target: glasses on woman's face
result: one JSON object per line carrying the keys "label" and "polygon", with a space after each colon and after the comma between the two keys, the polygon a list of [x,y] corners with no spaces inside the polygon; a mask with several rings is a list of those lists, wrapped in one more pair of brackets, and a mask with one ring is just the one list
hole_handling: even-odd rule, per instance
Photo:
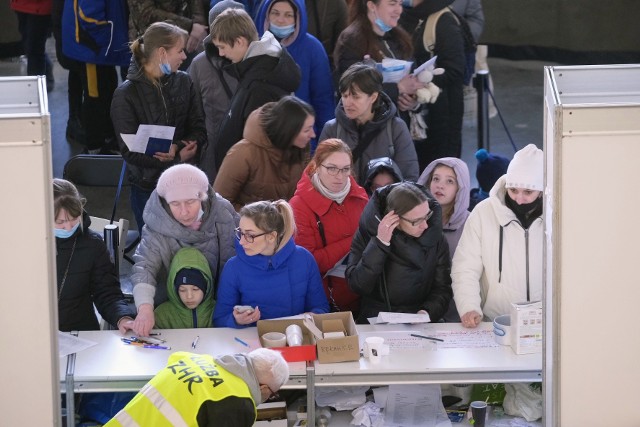
{"label": "glasses on woman's face", "polygon": [[242,237],[244,237],[246,242],[249,243],[253,243],[255,238],[268,234],[270,232],[266,232],[254,235],[247,233],[242,232],[240,228],[239,227],[234,230],[235,232],[235,236],[238,241],[240,241]]}
{"label": "glasses on woman's face", "polygon": [[351,167],[349,166],[343,168],[339,168],[334,166],[330,166],[320,165],[322,166],[326,169],[327,173],[332,176],[337,176],[338,174],[349,175],[351,171]]}
{"label": "glasses on woman's face", "polygon": [[423,217],[415,219],[408,219],[401,216],[399,217],[403,220],[407,222],[412,226],[416,226],[420,224],[422,221],[426,222],[431,218],[433,214],[433,210],[430,210],[427,215]]}

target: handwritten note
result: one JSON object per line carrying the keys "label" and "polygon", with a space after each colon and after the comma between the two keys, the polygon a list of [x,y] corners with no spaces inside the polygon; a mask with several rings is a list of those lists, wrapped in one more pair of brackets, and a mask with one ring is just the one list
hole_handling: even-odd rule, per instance
{"label": "handwritten note", "polygon": [[495,342],[493,330],[466,329],[459,331],[443,331],[435,333],[431,333],[428,335],[444,340],[444,342],[438,344],[438,349],[447,348],[476,348],[499,347],[501,346]]}

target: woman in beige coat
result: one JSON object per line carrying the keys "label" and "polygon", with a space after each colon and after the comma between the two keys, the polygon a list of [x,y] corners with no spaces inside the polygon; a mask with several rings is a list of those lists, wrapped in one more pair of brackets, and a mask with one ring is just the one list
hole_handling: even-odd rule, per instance
{"label": "woman in beige coat", "polygon": [[308,147],[310,140],[316,136],[314,131],[315,113],[310,105],[293,96],[285,96],[280,101],[268,103],[251,113],[244,128],[243,138],[230,149],[223,161],[214,184],[215,191],[232,203],[237,210],[249,203],[264,200],[290,199],[294,193],[308,157]]}

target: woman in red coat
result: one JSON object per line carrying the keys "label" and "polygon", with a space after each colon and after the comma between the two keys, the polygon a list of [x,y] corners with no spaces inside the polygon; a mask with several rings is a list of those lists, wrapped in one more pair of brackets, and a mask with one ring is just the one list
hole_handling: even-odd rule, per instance
{"label": "woman in red coat", "polygon": [[352,311],[356,317],[359,309],[359,296],[351,292],[345,279],[346,258],[350,250],[351,242],[358,225],[361,214],[368,200],[365,190],[357,184],[352,175],[352,154],[348,146],[339,139],[327,139],[319,144],[312,159],[306,168],[298,184],[294,195],[290,202],[293,208],[297,230],[295,242],[312,253],[324,278],[323,283],[332,311]]}

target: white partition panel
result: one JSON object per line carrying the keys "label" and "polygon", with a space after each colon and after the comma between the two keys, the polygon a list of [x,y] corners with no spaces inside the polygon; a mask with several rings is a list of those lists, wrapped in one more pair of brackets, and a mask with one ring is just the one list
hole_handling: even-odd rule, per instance
{"label": "white partition panel", "polygon": [[545,218],[547,229],[545,306],[546,336],[544,377],[545,397],[545,426],[571,426],[638,425],[636,396],[640,380],[640,336],[637,332],[640,296],[640,229],[638,222],[640,207],[640,65],[619,66],[547,67],[545,73],[545,145],[547,188]]}
{"label": "white partition panel", "polygon": [[2,380],[3,386],[0,414],[0,426],[55,426],[60,424],[59,381],[60,362],[57,353],[57,311],[55,267],[55,250],[52,231],[53,217],[52,211],[50,121],[47,105],[44,77],[0,78],[0,244],[0,270],[3,282],[0,309],[1,341],[0,364],[3,368]]}

